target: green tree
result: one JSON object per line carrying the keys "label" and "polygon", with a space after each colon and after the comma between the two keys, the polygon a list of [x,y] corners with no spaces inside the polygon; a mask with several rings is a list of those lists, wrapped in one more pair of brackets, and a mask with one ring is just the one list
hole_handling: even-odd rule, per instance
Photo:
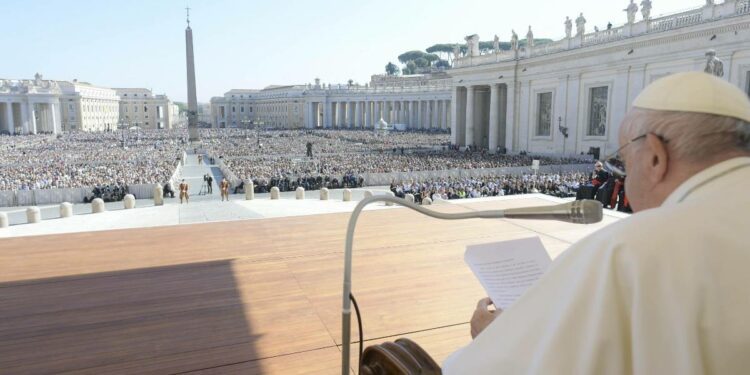
{"label": "green tree", "polygon": [[409,61],[413,61],[417,59],[418,58],[423,57],[427,54],[425,52],[416,50],[412,50],[414,51],[409,51],[402,54],[398,56],[398,60],[403,64],[405,64]]}
{"label": "green tree", "polygon": [[405,67],[402,69],[402,73],[405,74],[415,74],[417,69],[417,67],[414,61],[411,61],[407,62]]}
{"label": "green tree", "polygon": [[399,73],[399,67],[391,62],[390,62],[385,66],[386,73],[391,76],[398,75]]}
{"label": "green tree", "polygon": [[438,68],[449,69],[451,68],[451,64],[446,60],[442,59],[440,59],[433,65]]}
{"label": "green tree", "polygon": [[424,57],[420,57],[416,59],[412,62],[419,68],[424,68],[429,66],[430,65],[429,61],[425,58]]}

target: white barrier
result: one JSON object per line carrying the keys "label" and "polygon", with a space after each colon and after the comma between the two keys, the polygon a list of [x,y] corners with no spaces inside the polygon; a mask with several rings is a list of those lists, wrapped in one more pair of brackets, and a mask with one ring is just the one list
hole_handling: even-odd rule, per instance
{"label": "white barrier", "polygon": [[351,201],[352,199],[352,191],[349,189],[344,189],[343,192],[343,196],[342,200],[345,202]]}
{"label": "white barrier", "polygon": [[39,223],[41,220],[41,213],[39,208],[37,207],[28,207],[26,211],[27,221],[27,223]]}
{"label": "white barrier", "polygon": [[92,200],[91,205],[91,213],[101,213],[106,211],[106,208],[104,202],[101,198],[96,198]]}
{"label": "white barrier", "polygon": [[305,198],[305,189],[302,187],[297,187],[297,188],[295,192],[295,196],[297,200],[304,200]]}
{"label": "white barrier", "polygon": [[415,202],[415,198],[413,194],[406,194],[405,196],[405,200],[408,202],[413,203]]}
{"label": "white barrier", "polygon": [[364,198],[368,198],[373,196],[373,192],[370,190],[365,190],[364,193]]}
{"label": "white barrier", "polygon": [[275,186],[271,188],[270,195],[270,199],[274,200],[278,200],[279,198],[280,192],[278,187]]}
{"label": "white barrier", "polygon": [[5,228],[9,226],[9,220],[6,212],[0,212],[0,228]]}
{"label": "white barrier", "polygon": [[60,210],[60,217],[63,218],[68,218],[73,216],[73,206],[71,203],[67,202],[62,202],[64,203],[61,203],[59,208]]}
{"label": "white barrier", "polygon": [[136,204],[136,200],[134,196],[131,194],[126,194],[123,200],[124,209],[131,209],[135,208]]}
{"label": "white barrier", "polygon": [[320,200],[328,200],[329,198],[329,190],[326,188],[322,188],[320,191]]}
{"label": "white barrier", "polygon": [[254,198],[254,183],[250,180],[251,181],[246,182],[244,186],[245,188],[245,199],[248,200],[253,200]]}
{"label": "white barrier", "polygon": [[154,206],[161,206],[164,204],[163,193],[163,187],[158,184],[154,186],[152,195],[154,203]]}
{"label": "white barrier", "polygon": [[429,198],[424,198],[422,201],[422,205],[430,205],[432,204],[432,200],[428,197]]}

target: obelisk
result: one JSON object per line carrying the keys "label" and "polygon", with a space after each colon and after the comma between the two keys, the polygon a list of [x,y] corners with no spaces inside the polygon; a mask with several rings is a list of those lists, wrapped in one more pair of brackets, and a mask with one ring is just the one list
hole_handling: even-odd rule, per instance
{"label": "obelisk", "polygon": [[196,141],[200,140],[198,129],[197,112],[197,102],[196,89],[195,70],[192,31],[190,27],[189,14],[190,8],[186,8],[187,12],[187,27],[185,32],[186,40],[187,75],[188,107],[188,123],[189,141]]}

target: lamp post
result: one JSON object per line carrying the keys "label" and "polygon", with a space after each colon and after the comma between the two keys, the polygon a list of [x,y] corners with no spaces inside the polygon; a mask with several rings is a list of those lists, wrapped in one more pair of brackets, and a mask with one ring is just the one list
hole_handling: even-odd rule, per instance
{"label": "lamp post", "polygon": [[558,129],[563,136],[563,155],[565,155],[565,153],[566,141],[569,135],[568,134],[568,127],[565,127],[561,125],[562,121],[562,117],[560,115],[558,118]]}
{"label": "lamp post", "polygon": [[120,120],[120,121],[118,124],[118,128],[120,128],[122,132],[122,136],[121,145],[122,148],[125,148],[125,143],[126,145],[125,138],[125,130],[127,127],[128,126],[128,122],[125,120]]}
{"label": "lamp post", "polygon": [[249,140],[249,138],[247,134],[249,129],[250,124],[254,123],[248,119],[247,115],[243,118],[245,119],[240,122],[244,125],[246,140]]}

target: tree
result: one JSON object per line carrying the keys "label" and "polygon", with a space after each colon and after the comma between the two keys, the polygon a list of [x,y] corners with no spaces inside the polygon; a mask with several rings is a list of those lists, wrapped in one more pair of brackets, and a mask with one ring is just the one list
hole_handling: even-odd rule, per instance
{"label": "tree", "polygon": [[413,61],[417,59],[418,58],[423,57],[426,53],[421,51],[415,50],[411,51],[409,51],[402,54],[398,56],[398,60],[403,64],[405,64],[409,61]]}
{"label": "tree", "polygon": [[416,64],[412,61],[408,61],[410,62],[407,62],[405,67],[402,69],[402,73],[405,74],[415,74],[417,69],[417,68]]}
{"label": "tree", "polygon": [[440,60],[439,56],[435,54],[429,53],[425,54],[422,57],[427,60],[429,64],[431,64],[436,61]]}
{"label": "tree", "polygon": [[451,63],[449,63],[449,61],[442,59],[440,59],[433,65],[437,68],[450,69],[451,67]]}
{"label": "tree", "polygon": [[419,68],[424,68],[429,66],[430,65],[429,61],[425,58],[424,57],[420,57],[416,59],[412,62]]}
{"label": "tree", "polygon": [[387,75],[392,76],[397,75],[399,74],[399,70],[398,66],[397,66],[391,62],[389,62],[385,67],[385,68]]}

